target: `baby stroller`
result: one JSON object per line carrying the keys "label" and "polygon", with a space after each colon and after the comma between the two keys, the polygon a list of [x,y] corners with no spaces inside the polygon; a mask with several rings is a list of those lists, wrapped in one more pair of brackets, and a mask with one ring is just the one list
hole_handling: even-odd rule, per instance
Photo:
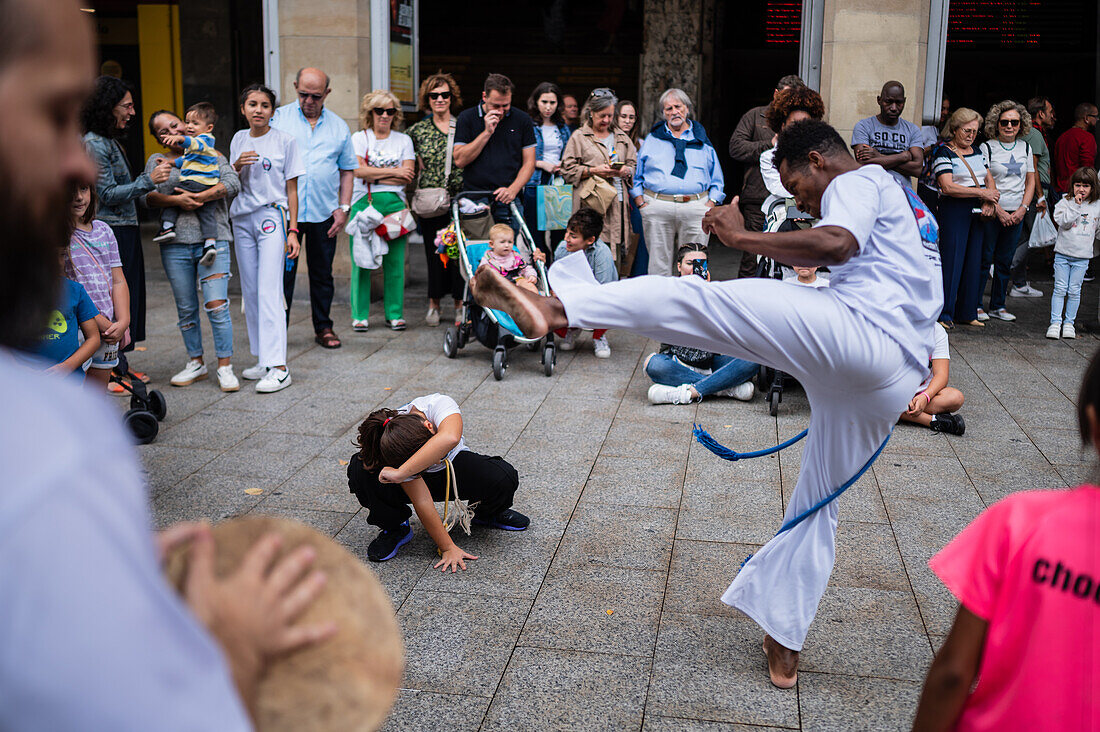
{"label": "baby stroller", "polygon": [[[130,408],[123,416],[124,423],[134,436],[139,444],[148,444],[154,441],[159,431],[159,422],[165,418],[167,410],[166,400],[160,392],[154,389],[148,389],[144,383],[130,371],[124,356],[120,354],[119,366],[109,374],[109,381],[117,384],[131,394]],[[115,371],[122,371],[125,376],[119,376]]]}
{"label": "baby stroller", "polygon": [[[508,351],[520,344],[525,344],[529,350],[541,352],[541,362],[546,376],[551,376],[556,362],[556,348],[552,333],[540,339],[526,338],[508,313],[488,308],[482,308],[473,298],[469,285],[483,256],[489,248],[488,240],[467,238],[461,224],[459,203],[461,199],[478,199],[491,198],[492,191],[468,191],[457,195],[451,203],[452,220],[455,231],[461,272],[466,284],[464,297],[465,319],[461,325],[448,327],[445,333],[443,349],[447,358],[455,358],[458,351],[464,347],[472,335],[479,342],[493,351],[492,360],[493,376],[501,381],[508,366]],[[515,203],[509,204],[512,217],[520,226],[514,249],[531,262],[534,241]],[[533,261],[538,277],[537,290],[546,296],[550,292],[544,263]]]}
{"label": "baby stroller", "polygon": [[[807,214],[798,210],[792,199],[781,198],[771,195],[763,206],[766,218],[765,232],[791,231],[797,228],[809,228],[816,221]],[[765,392],[765,400],[768,405],[770,416],[777,416],[785,387],[796,384],[796,380],[788,374],[761,363],[758,375],[758,383],[761,391]],[[790,268],[773,259],[761,257],[756,276],[784,280],[784,270]]]}

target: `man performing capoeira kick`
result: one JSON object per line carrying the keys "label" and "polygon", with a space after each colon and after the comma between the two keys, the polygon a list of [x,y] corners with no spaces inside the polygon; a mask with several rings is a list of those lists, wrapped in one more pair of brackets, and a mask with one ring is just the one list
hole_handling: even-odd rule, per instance
{"label": "man performing capoeira kick", "polygon": [[[471,284],[479,303],[509,312],[528,336],[537,337],[562,327],[629,329],[658,341],[717,352],[769,365],[792,375],[804,386],[812,411],[799,479],[786,511],[785,521],[801,514],[853,477],[882,444],[928,371],[934,323],[943,305],[936,224],[923,205],[879,165],[859,166],[836,131],[825,123],[805,120],[780,134],[774,158],[784,186],[795,196],[798,207],[821,220],[813,229],[780,233],[747,232],[736,202],[709,210],[702,227],[730,247],[761,254],[789,265],[830,267],[830,288],[812,289],[768,279],[744,279],[710,284],[699,278],[640,277],[603,285],[596,284],[584,257],[566,257],[555,263],[548,274],[555,297],[543,297],[517,288],[490,268],[481,267]],[[747,614],[765,630],[764,647],[773,684],[786,689],[796,684],[798,657],[834,564],[838,509],[835,500],[762,547],[741,570],[721,599]]]}

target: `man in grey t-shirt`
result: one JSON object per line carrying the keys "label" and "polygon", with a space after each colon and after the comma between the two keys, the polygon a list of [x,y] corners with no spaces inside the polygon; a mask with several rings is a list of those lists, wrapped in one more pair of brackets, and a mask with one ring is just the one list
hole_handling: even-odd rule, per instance
{"label": "man in grey t-shirt", "polygon": [[862,164],[878,164],[887,170],[900,182],[912,188],[910,177],[920,175],[923,165],[923,151],[920,128],[901,117],[906,101],[904,86],[899,81],[887,81],[876,100],[880,108],[880,114],[858,121],[854,127],[851,144],[857,161]]}

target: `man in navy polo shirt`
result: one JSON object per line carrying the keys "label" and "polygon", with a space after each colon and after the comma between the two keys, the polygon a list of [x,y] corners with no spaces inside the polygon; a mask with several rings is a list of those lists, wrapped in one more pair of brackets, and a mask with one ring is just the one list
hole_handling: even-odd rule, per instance
{"label": "man in navy polo shirt", "polygon": [[492,191],[491,214],[495,222],[508,224],[518,232],[521,222],[512,220],[508,206],[514,200],[522,212],[522,198],[517,198],[534,171],[536,155],[536,141],[533,121],[524,111],[510,107],[514,86],[508,78],[500,74],[490,74],[485,81],[481,103],[462,112],[456,122],[453,159],[456,166],[463,168],[463,191]]}

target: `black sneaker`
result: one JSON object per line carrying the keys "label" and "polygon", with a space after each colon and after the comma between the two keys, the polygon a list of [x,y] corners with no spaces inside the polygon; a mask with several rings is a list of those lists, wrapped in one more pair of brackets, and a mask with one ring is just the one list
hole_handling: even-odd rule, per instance
{"label": "black sneaker", "polygon": [[367,554],[369,560],[375,562],[387,561],[395,556],[400,548],[411,540],[413,535],[408,520],[396,529],[388,531],[383,531],[369,544]]}
{"label": "black sneaker", "polygon": [[962,436],[965,431],[965,421],[961,415],[945,413],[934,416],[929,427],[934,431]]}
{"label": "black sneaker", "polygon": [[208,246],[203,249],[204,250],[198,263],[204,266],[209,266],[213,264],[217,255],[216,246]]}
{"label": "black sneaker", "polygon": [[500,529],[511,531],[521,531],[527,529],[530,522],[529,518],[509,508],[502,511],[496,515],[487,519],[480,518],[475,515],[472,523],[483,525],[488,525]]}

